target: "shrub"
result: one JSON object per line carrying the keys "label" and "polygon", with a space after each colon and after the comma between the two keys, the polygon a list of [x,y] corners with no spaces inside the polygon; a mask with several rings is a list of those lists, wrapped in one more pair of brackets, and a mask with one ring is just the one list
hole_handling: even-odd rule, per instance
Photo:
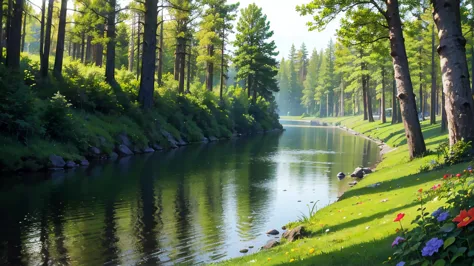
{"label": "shrub", "polygon": [[444,159],[444,163],[448,165],[452,165],[460,163],[469,160],[472,147],[471,142],[467,142],[463,140],[456,142],[451,148],[448,142],[443,143],[438,146],[437,150],[438,158],[441,157]]}

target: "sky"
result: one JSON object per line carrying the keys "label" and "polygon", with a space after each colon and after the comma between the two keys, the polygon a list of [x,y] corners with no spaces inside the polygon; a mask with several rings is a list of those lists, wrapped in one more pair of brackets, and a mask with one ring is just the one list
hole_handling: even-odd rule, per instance
{"label": "sky", "polygon": [[331,38],[335,40],[336,29],[339,27],[339,21],[334,21],[329,24],[324,31],[320,32],[315,31],[309,32],[306,23],[311,20],[311,17],[301,17],[295,8],[298,5],[309,3],[312,0],[228,0],[229,3],[233,3],[240,2],[240,8],[244,8],[253,3],[262,8],[263,13],[267,15],[267,18],[270,22],[270,26],[274,33],[274,40],[280,53],[278,57],[283,57],[287,58],[292,44],[299,48],[303,42],[306,44],[309,54],[315,48],[318,50],[325,49]]}

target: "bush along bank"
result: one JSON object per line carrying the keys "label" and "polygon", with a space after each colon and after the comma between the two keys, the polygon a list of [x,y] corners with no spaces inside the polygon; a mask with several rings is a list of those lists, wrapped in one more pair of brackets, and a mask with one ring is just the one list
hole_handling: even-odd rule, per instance
{"label": "bush along bank", "polygon": [[196,142],[205,142],[282,129],[278,121],[275,103],[259,97],[253,105],[245,92],[241,87],[229,87],[222,101],[212,92],[208,91],[198,82],[192,84],[188,94],[177,94],[177,82],[170,75],[166,76],[163,86],[155,88],[154,108],[144,111],[136,103],[139,85],[134,74],[125,70],[116,71],[117,84],[111,87],[105,80],[101,68],[83,65],[73,61],[65,61],[62,79],[39,79],[39,61],[34,57],[22,56],[22,73],[11,73],[1,65],[0,72],[0,141],[2,148],[0,159],[0,171],[12,171],[25,170],[34,171],[50,168],[72,167],[89,164],[86,159],[101,159],[150,152],[157,150],[174,148]]}

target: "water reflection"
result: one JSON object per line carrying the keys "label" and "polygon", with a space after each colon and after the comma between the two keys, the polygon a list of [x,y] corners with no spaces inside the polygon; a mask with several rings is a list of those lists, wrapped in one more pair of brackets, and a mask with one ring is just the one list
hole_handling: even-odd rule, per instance
{"label": "water reflection", "polygon": [[277,228],[305,212],[310,201],[320,200],[319,208],[333,201],[347,188],[347,181],[339,182],[336,177],[338,171],[350,172],[356,166],[373,164],[378,158],[378,148],[376,144],[333,128],[318,128],[288,127],[286,132],[210,144],[193,146],[164,153],[124,158],[117,161],[72,171],[52,173],[45,181],[5,185],[0,191],[0,265],[153,265],[183,263],[196,264],[240,256],[239,249],[250,246],[259,247],[270,239],[265,233],[268,229]]}

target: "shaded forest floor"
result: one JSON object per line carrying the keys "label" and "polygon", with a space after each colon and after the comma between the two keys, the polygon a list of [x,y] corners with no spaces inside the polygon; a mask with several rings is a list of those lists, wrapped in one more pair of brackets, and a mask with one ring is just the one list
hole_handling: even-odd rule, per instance
{"label": "shaded forest floor", "polygon": [[[393,252],[391,245],[400,224],[392,222],[397,214],[402,212],[406,214],[403,225],[409,229],[413,226],[409,223],[416,217],[419,205],[417,201],[417,191],[421,188],[428,190],[434,185],[439,183],[444,174],[461,172],[469,164],[462,164],[436,171],[420,172],[421,168],[428,165],[439,158],[435,152],[439,144],[447,141],[447,135],[441,133],[439,124],[430,125],[428,120],[421,123],[426,144],[430,155],[410,161],[408,155],[408,149],[404,132],[403,124],[390,125],[390,123],[382,124],[378,121],[371,123],[364,121],[361,116],[353,117],[331,118],[316,120],[346,127],[372,138],[381,140],[395,149],[383,155],[384,159],[377,167],[375,172],[369,175],[342,196],[339,201],[320,210],[308,221],[290,223],[289,228],[302,224],[310,231],[311,237],[296,241],[292,243],[286,243],[269,250],[223,262],[222,265],[279,265],[283,264],[310,265],[381,265],[385,262],[391,265],[397,264],[389,258]],[[427,203],[427,210],[431,212],[443,203],[435,200]],[[381,185],[376,187],[369,186],[377,183]],[[347,178],[341,182],[350,182]],[[314,252],[309,251],[314,248]]]}

